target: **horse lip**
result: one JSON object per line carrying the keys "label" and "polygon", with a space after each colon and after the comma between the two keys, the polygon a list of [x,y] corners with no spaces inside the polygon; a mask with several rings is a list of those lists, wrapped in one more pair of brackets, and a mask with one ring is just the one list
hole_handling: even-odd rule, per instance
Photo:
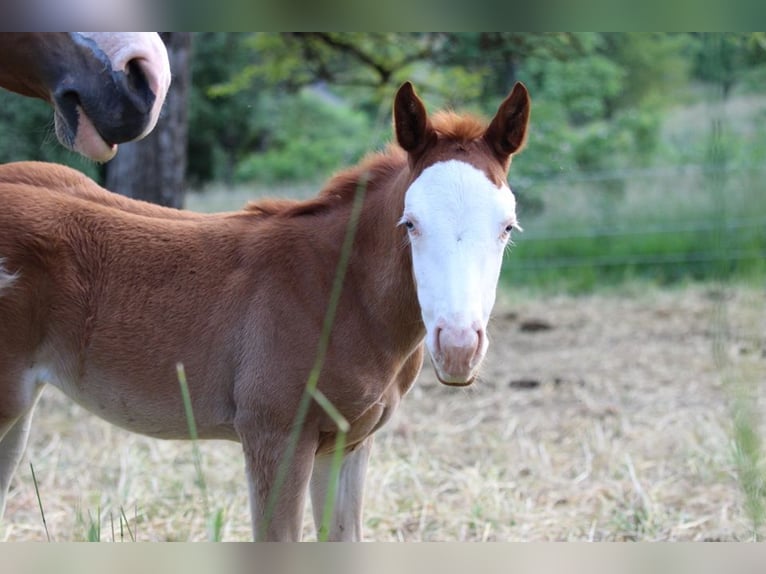
{"label": "horse lip", "polygon": [[448,381],[444,380],[436,367],[434,370],[437,378],[440,383],[446,386],[453,387],[467,387],[471,385],[475,382],[476,375],[474,374],[464,381]]}
{"label": "horse lip", "polygon": [[[79,86],[80,93],[75,85],[63,84],[50,95],[57,119],[63,123],[67,130],[66,140],[76,147],[81,131],[87,130],[89,140],[97,136],[103,143],[102,147],[136,140],[145,135],[150,121],[149,112],[141,108],[152,105],[156,96],[150,92],[150,101],[139,102],[140,97],[129,92],[124,72],[112,72],[112,77],[104,81],[110,81],[114,98],[119,102],[113,106],[88,96],[86,86]],[[118,127],[110,125],[116,118],[120,119]]]}
{"label": "horse lip", "polygon": [[65,147],[98,162],[105,162],[113,158],[117,151],[117,145],[108,143],[103,138],[92,123],[79,106],[75,107],[74,111],[76,119],[72,122],[70,113],[61,110],[59,106],[55,104],[54,121],[56,135],[61,144]]}
{"label": "horse lip", "polygon": [[429,353],[435,374],[440,383],[446,386],[457,387],[466,387],[472,385],[477,377],[478,367],[481,363],[483,359],[476,362],[464,378],[449,380],[452,377],[447,377],[440,369],[441,361],[437,360],[438,354],[436,357],[429,349]]}

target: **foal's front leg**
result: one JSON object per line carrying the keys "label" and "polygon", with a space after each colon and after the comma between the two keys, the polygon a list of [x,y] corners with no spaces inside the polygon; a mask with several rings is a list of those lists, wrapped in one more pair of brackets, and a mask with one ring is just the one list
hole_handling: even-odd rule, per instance
{"label": "foal's front leg", "polygon": [[[362,541],[362,516],[365,478],[374,436],[370,435],[352,451],[344,455],[340,472],[334,508],[326,538],[331,541]],[[319,538],[327,494],[331,484],[329,484],[333,454],[324,454],[316,457],[310,486],[314,520]]]}
{"label": "foal's front leg", "polygon": [[27,409],[16,417],[6,416],[0,411],[0,519],[2,519],[5,507],[7,495],[12,478],[23,455],[25,450],[29,434],[35,406],[42,391],[42,386],[32,390],[26,398],[27,405],[23,408]]}
{"label": "foal's front leg", "polygon": [[280,478],[280,468],[286,455],[289,438],[285,435],[272,433],[252,434],[241,438],[245,460],[254,539],[258,541],[301,541],[306,494],[311,475],[316,447],[316,441],[300,439],[291,461],[287,463],[286,469]]}

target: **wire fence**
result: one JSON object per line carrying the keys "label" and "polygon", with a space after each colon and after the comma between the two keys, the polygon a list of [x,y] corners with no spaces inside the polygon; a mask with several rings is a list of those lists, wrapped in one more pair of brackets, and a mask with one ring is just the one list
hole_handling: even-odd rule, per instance
{"label": "wire fence", "polygon": [[517,236],[506,268],[517,280],[563,277],[589,269],[598,274],[620,274],[662,276],[678,278],[688,275],[697,277],[732,272],[747,272],[766,269],[766,187],[763,183],[766,168],[757,165],[721,166],[684,165],[662,168],[631,169],[570,174],[524,181],[519,185],[521,209],[527,203],[538,212],[523,220],[525,232]]}

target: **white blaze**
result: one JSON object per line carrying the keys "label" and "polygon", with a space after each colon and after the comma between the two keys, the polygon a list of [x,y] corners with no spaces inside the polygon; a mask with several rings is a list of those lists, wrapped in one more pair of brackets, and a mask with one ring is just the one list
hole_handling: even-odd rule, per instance
{"label": "white blaze", "polygon": [[494,303],[504,249],[509,238],[508,228],[516,226],[515,199],[508,185],[495,186],[482,171],[465,162],[451,160],[435,164],[424,170],[407,191],[402,221],[409,231],[418,297],[427,334],[426,343],[440,379],[448,383],[466,383],[472,380],[488,346],[486,327]]}

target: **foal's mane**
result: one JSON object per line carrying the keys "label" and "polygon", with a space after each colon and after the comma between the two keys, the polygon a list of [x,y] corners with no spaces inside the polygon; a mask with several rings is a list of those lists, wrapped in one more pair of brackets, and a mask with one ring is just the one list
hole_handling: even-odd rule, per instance
{"label": "foal's mane", "polygon": [[285,218],[320,214],[338,206],[350,204],[360,186],[367,185],[367,192],[376,188],[380,181],[397,172],[407,163],[405,152],[398,145],[390,144],[384,151],[371,153],[366,156],[356,165],[339,172],[332,176],[315,197],[307,200],[266,199],[248,203],[244,209],[248,212],[264,216],[275,216]]}
{"label": "foal's mane", "polygon": [[[264,216],[274,216],[288,218],[324,213],[335,207],[350,204],[360,186],[366,185],[368,193],[378,187],[380,181],[386,179],[407,165],[407,154],[397,143],[390,143],[384,150],[368,154],[356,165],[339,172],[332,176],[315,197],[307,200],[266,199],[248,203],[245,208],[246,212]],[[487,124],[483,118],[469,114],[459,114],[449,109],[435,113],[428,121],[440,139],[457,142],[468,142],[483,137]]]}

